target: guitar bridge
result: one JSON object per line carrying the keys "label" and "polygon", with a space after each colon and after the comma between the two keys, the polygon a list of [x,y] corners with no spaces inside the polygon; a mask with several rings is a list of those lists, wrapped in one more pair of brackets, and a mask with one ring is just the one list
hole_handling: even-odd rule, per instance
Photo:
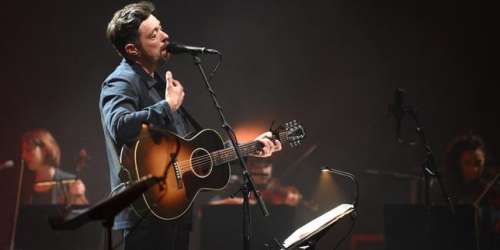
{"label": "guitar bridge", "polygon": [[175,176],[176,177],[177,185],[178,189],[182,189],[183,187],[182,176],[182,172],[179,165],[177,161],[176,160],[173,164]]}

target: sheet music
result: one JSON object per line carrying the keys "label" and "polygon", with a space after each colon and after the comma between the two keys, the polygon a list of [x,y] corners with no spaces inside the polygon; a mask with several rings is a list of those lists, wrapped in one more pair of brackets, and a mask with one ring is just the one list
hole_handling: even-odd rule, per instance
{"label": "sheet music", "polygon": [[284,241],[283,246],[286,248],[288,248],[294,244],[308,237],[313,235],[318,232],[335,222],[346,215],[352,212],[354,208],[352,204],[341,204],[318,217],[304,225],[296,230]]}

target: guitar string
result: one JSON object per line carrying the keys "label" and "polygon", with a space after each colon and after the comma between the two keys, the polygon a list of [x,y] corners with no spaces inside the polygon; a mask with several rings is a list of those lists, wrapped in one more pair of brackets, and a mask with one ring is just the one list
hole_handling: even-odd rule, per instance
{"label": "guitar string", "polygon": [[[179,161],[178,164],[180,166],[194,165],[194,164],[212,161],[212,159],[220,159],[224,160],[231,157],[231,159],[234,155],[234,150],[230,150],[232,149],[231,147],[229,150],[225,150],[217,152],[217,151],[209,155],[205,155],[193,158],[194,159],[189,160]],[[247,150],[252,148],[250,144],[248,147],[242,147],[242,150],[246,152]]]}
{"label": "guitar string", "polygon": [[[211,162],[211,158],[215,158],[216,156],[214,155],[218,154],[222,155],[222,157],[233,156],[235,152],[234,151],[234,147],[229,147],[231,148],[226,148],[212,153],[209,155],[213,155],[215,156],[213,157],[205,156],[193,158],[196,160],[191,160],[191,163],[190,162],[190,160],[187,160],[178,162],[179,165],[184,165],[185,167],[187,163],[189,165],[197,163],[197,160],[202,161],[210,160]],[[254,141],[246,144],[240,145],[240,148],[243,150],[253,149],[257,145],[258,141]],[[279,138],[283,138],[286,133],[286,131],[278,133],[280,134]],[[208,159],[205,157],[209,157]]]}
{"label": "guitar string", "polygon": [[194,160],[190,162],[190,160],[187,160],[178,162],[178,166],[180,166],[183,173],[188,171],[193,167],[195,171],[200,169],[201,168],[205,168],[206,164],[213,161],[212,159],[215,158],[222,160],[230,159],[229,158],[233,155],[230,153],[224,153],[220,154],[216,155],[218,156],[211,157],[207,155],[199,157],[194,158]]}
{"label": "guitar string", "polygon": [[[227,161],[229,159],[234,159],[235,155],[234,147],[223,149],[222,150],[214,152],[210,154],[199,157],[194,158],[194,160],[186,160],[178,162],[178,164],[181,168],[181,172],[184,173],[192,169],[197,170],[205,168],[209,162],[213,162],[212,158],[217,158],[223,161]],[[247,144],[241,145],[240,144],[240,148],[244,151],[250,149],[255,150],[255,146],[259,143],[256,141]],[[283,139],[286,134],[286,132],[281,132],[279,137]],[[213,165],[219,165],[218,163]]]}
{"label": "guitar string", "polygon": [[[205,155],[200,157],[196,157],[193,161],[188,160],[182,161],[178,164],[181,168],[182,173],[189,172],[192,168],[195,171],[206,168],[208,166],[212,167],[206,163],[212,162],[215,158],[215,162],[222,161],[226,161],[231,160],[235,158],[235,153],[234,148],[228,148],[217,152],[217,151],[209,155]],[[255,150],[255,146],[257,146],[257,142],[254,142],[246,144],[240,146],[241,150],[247,153],[251,150]],[[214,165],[220,165],[218,164],[211,164]]]}
{"label": "guitar string", "polygon": [[[200,160],[203,161],[208,159],[220,157],[221,158],[226,158],[235,154],[233,153],[235,152],[233,148],[226,148],[228,149],[223,149],[219,151],[214,152],[209,155],[213,157],[209,157],[208,155],[201,156],[193,158],[195,160],[188,160],[180,161],[177,163],[182,164],[191,162],[191,164],[193,164],[199,162]],[[246,151],[253,148],[256,144],[254,143],[251,143],[240,146],[241,150]]]}
{"label": "guitar string", "polygon": [[[201,168],[205,168],[209,162],[213,162],[214,157],[217,160],[227,161],[229,159],[233,159],[235,155],[234,152],[233,148],[229,148],[221,151],[212,153],[214,155],[211,157],[208,155],[192,158],[196,160],[194,160],[190,162],[190,160],[186,160],[178,162],[178,166],[180,166],[182,172],[186,172],[186,170],[189,171],[193,167],[195,171],[200,169]],[[248,145],[244,145],[245,147],[241,146],[242,150],[246,152],[249,149],[253,149],[251,148],[256,145],[250,145],[246,144]]]}
{"label": "guitar string", "polygon": [[[205,168],[209,162],[213,162],[213,159],[225,161],[229,159],[234,159],[235,155],[234,147],[231,147],[214,152],[210,154],[194,158],[189,160],[179,161],[178,164],[182,173],[188,172],[192,169],[195,171]],[[241,151],[245,151],[249,149],[255,150],[255,146],[259,142],[255,141],[247,144],[240,145]],[[281,132],[279,138],[283,138],[286,132]],[[214,165],[219,165],[218,163]]]}

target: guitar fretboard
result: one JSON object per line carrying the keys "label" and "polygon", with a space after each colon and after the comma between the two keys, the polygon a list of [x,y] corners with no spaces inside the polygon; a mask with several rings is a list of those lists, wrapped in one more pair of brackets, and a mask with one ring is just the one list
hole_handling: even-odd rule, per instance
{"label": "guitar fretboard", "polygon": [[[212,159],[215,166],[223,164],[237,159],[237,157],[234,147],[229,147],[231,148],[226,148],[221,150],[215,151],[210,154]],[[240,145],[240,150],[242,154],[242,156],[247,156],[250,154],[258,152],[256,151],[260,148],[260,144],[257,140],[252,142]]]}
{"label": "guitar fretboard", "polygon": [[[192,158],[189,162],[188,166],[185,166],[181,169],[182,173],[192,171],[192,169],[201,169],[213,166],[217,166],[233,161],[237,159],[236,150],[232,147],[219,150],[213,152],[208,155],[210,156],[205,155]],[[262,146],[259,141],[253,141],[248,143],[242,144],[239,147],[243,157],[247,156],[258,151]],[[278,133],[278,137],[281,143],[287,142],[287,131],[282,131]]]}

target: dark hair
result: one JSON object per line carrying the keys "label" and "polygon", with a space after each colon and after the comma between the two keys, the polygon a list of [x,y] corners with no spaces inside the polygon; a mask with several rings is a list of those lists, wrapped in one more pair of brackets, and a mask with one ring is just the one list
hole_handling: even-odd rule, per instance
{"label": "dark hair", "polygon": [[150,2],[143,2],[135,3],[127,5],[120,10],[116,11],[112,19],[108,24],[106,35],[117,51],[124,57],[126,57],[125,46],[126,44],[131,43],[138,44],[139,35],[138,30],[141,23],[150,16],[155,9],[154,5]]}
{"label": "dark hair", "polygon": [[448,174],[452,182],[463,181],[463,177],[459,165],[460,158],[463,152],[468,151],[482,150],[484,153],[485,149],[485,145],[483,141],[480,136],[474,135],[463,135],[457,137],[452,141],[448,147],[446,155],[446,165]]}

